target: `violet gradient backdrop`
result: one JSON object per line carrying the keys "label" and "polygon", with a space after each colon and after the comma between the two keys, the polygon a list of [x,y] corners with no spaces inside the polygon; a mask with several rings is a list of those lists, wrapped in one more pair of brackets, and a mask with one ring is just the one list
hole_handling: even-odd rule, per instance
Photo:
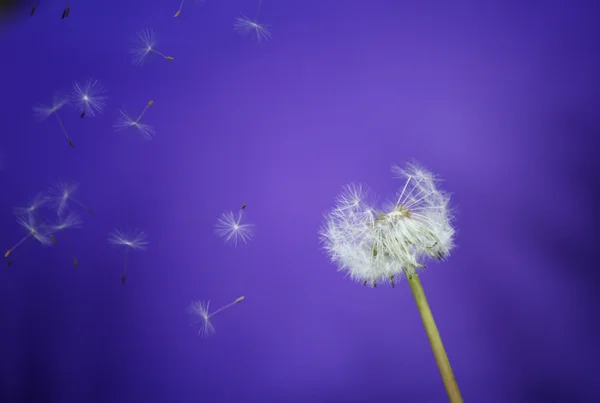
{"label": "violet gradient backdrop", "polygon": [[[63,1],[42,1],[34,17],[14,20],[0,31],[2,53],[0,150],[6,155],[0,177],[0,243],[8,248],[20,235],[11,210],[61,178],[81,182],[79,197],[98,213],[87,218],[74,243],[81,265],[75,270],[65,249],[30,246],[18,262],[0,272],[0,401],[4,403],[205,402],[383,402],[436,403],[447,399],[407,283],[391,288],[366,289],[342,277],[320,249],[317,234],[321,219],[344,184],[363,180],[382,196],[391,195],[399,184],[390,177],[389,166],[415,158],[440,175],[457,208],[458,247],[448,262],[432,265],[421,277],[466,402],[599,402],[598,239],[600,100],[599,8],[590,1],[378,1],[263,1],[262,20],[272,26],[273,40],[261,46],[231,29],[238,13],[254,14],[255,1],[208,1],[202,6],[187,3],[179,19],[172,18],[179,0],[73,2],[69,19],[60,21]],[[34,122],[31,107],[38,102],[50,102],[55,90],[69,90],[72,79],[99,78],[110,92],[103,116],[84,120],[68,109],[61,114],[77,148],[70,150],[55,121]],[[217,214],[247,202],[248,219],[258,226],[253,243],[238,249],[228,248],[212,234]],[[123,253],[106,245],[107,233],[123,224],[147,230],[151,244],[148,251],[132,254],[127,286],[119,284]],[[198,339],[186,310],[192,299],[210,299],[218,306],[241,296],[247,300],[215,318],[216,336]],[[173,63],[154,58],[140,69],[130,65],[127,40],[140,28],[154,28],[161,39],[159,49],[175,57]],[[147,143],[134,132],[112,132],[119,107],[138,112],[150,98],[156,101],[146,118],[158,130],[155,139]]]}

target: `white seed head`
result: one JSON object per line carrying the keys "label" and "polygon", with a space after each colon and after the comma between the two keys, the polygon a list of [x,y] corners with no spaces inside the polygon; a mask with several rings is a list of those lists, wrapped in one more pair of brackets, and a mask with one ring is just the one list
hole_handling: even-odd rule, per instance
{"label": "white seed head", "polygon": [[436,179],[431,173],[415,165],[409,165],[405,168],[392,167],[393,173],[404,182],[394,201],[383,205],[381,210],[377,210],[367,201],[368,189],[363,185],[348,185],[338,198],[335,206],[326,217],[325,225],[321,232],[321,237],[325,249],[333,262],[337,264],[342,271],[346,271],[351,278],[371,285],[388,281],[393,282],[395,278],[424,267],[422,261],[427,257],[442,259],[448,255],[453,247],[454,230],[451,225],[449,197],[437,188]]}

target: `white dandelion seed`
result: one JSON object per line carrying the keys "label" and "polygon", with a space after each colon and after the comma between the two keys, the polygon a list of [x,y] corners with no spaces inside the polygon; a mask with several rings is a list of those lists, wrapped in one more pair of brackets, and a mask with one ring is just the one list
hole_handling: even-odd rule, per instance
{"label": "white dandelion seed", "polygon": [[228,212],[224,213],[219,217],[215,226],[215,232],[218,236],[223,238],[226,243],[232,244],[235,248],[240,241],[246,243],[250,241],[254,234],[254,228],[253,224],[244,223],[245,217],[244,210],[240,210],[236,215],[234,212]]}
{"label": "white dandelion seed", "polygon": [[154,100],[150,100],[146,105],[142,112],[136,119],[132,119],[125,111],[119,110],[120,114],[116,122],[113,126],[116,132],[124,129],[133,128],[140,132],[145,140],[151,140],[155,134],[155,131],[153,127],[149,125],[140,122],[148,108],[154,104]]}
{"label": "white dandelion seed", "polygon": [[234,30],[238,32],[243,35],[251,33],[254,39],[259,43],[268,41],[271,37],[270,26],[265,24],[260,24],[255,20],[249,18],[242,14],[241,16],[236,18],[236,21],[234,25]]}
{"label": "white dandelion seed", "polygon": [[139,66],[143,65],[148,55],[152,53],[156,54],[167,60],[171,61],[175,58],[166,55],[156,49],[157,43],[156,35],[152,29],[145,29],[138,32],[133,39],[133,45],[130,51],[131,58],[134,65]]}
{"label": "white dandelion seed", "polygon": [[262,4],[262,0],[258,0],[258,2],[255,16],[254,20],[249,18],[243,14],[236,19],[234,26],[234,30],[243,35],[250,33],[255,38],[259,44],[264,41],[268,41],[271,37],[271,34],[268,25],[258,23],[261,8]]}
{"label": "white dandelion seed", "polygon": [[192,301],[189,307],[189,313],[193,316],[194,320],[193,324],[200,324],[198,335],[202,337],[209,336],[215,333],[214,325],[212,325],[211,318],[217,314],[242,301],[246,298],[242,296],[234,301],[222,307],[211,313],[209,310],[210,301]]}
{"label": "white dandelion seed", "polygon": [[93,117],[96,113],[100,114],[103,112],[106,102],[105,90],[98,80],[93,79],[89,79],[82,83],[74,80],[73,87],[73,91],[70,97],[74,106],[79,110],[81,119],[85,116]]}
{"label": "white dandelion seed", "polygon": [[44,105],[38,105],[32,108],[35,116],[37,120],[41,122],[47,118],[51,115],[55,116],[64,135],[70,146],[74,149],[74,145],[66,130],[63,122],[58,113],[58,111],[68,104],[69,98],[67,95],[60,93],[55,93],[52,104],[50,106]]}
{"label": "white dandelion seed", "polygon": [[32,215],[36,215],[39,209],[44,206],[50,201],[47,195],[41,192],[34,196],[34,198],[30,201],[28,205],[24,207],[17,207],[13,210],[15,215],[18,216]]}
{"label": "white dandelion seed", "polygon": [[127,233],[120,229],[116,229],[111,233],[109,235],[108,242],[113,245],[126,247],[125,257],[122,275],[122,284],[126,284],[126,278],[128,263],[129,250],[143,250],[147,248],[148,242],[146,233],[137,229],[129,233]]}
{"label": "white dandelion seed", "polygon": [[52,232],[50,228],[39,223],[34,214],[28,214],[28,215],[16,217],[18,224],[26,230],[27,234],[14,245],[6,251],[4,257],[7,258],[18,248],[24,243],[31,238],[35,239],[43,245],[48,245],[52,244],[51,237]]}
{"label": "white dandelion seed", "polygon": [[47,200],[56,208],[57,216],[62,216],[67,209],[69,200],[75,203],[92,215],[95,215],[94,211],[89,208],[81,202],[73,197],[73,195],[78,188],[78,183],[59,182],[58,184],[49,188]]}

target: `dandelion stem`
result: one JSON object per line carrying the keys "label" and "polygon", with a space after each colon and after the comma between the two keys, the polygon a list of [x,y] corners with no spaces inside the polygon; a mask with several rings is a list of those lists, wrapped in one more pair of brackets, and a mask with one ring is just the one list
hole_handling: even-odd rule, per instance
{"label": "dandelion stem", "polygon": [[257,11],[256,9],[256,14],[254,22],[257,24],[260,13],[260,9],[262,4],[262,0],[258,0]]}
{"label": "dandelion stem", "polygon": [[142,118],[145,113],[149,107],[153,105],[154,101],[152,100],[150,101],[149,101],[141,113],[138,117],[135,122],[137,125]]}
{"label": "dandelion stem", "polygon": [[14,251],[34,234],[31,232],[25,236],[17,243],[5,253],[4,257],[7,258],[11,255],[13,251]]}
{"label": "dandelion stem", "polygon": [[454,375],[437,327],[420,280],[416,273],[407,273],[408,281],[418,309],[438,367],[447,393],[451,403],[464,403]]}
{"label": "dandelion stem", "polygon": [[122,284],[125,284],[126,278],[127,262],[128,264],[129,247],[127,247],[125,257],[123,270],[122,277]]}
{"label": "dandelion stem", "polygon": [[74,147],[73,143],[72,141],[67,133],[67,132],[62,121],[62,120],[58,114],[59,113],[54,112],[54,116],[55,115],[60,126],[69,144],[73,149]]}
{"label": "dandelion stem", "polygon": [[69,251],[71,254],[73,259],[73,263],[75,267],[78,267],[78,260],[75,253],[74,249],[72,246],[67,232],[65,232],[65,238]]}
{"label": "dandelion stem", "polygon": [[242,301],[243,301],[244,297],[239,297],[239,298],[232,302],[224,306],[209,314],[209,318],[211,316],[213,316],[222,311]]}
{"label": "dandelion stem", "polygon": [[69,199],[77,204],[88,212],[89,214],[94,215],[95,215],[94,211],[89,208],[81,202],[78,200],[73,198],[69,198]]}
{"label": "dandelion stem", "polygon": [[174,60],[174,58],[166,55],[161,52],[157,51],[158,50],[151,49],[151,51],[157,54],[167,60]]}

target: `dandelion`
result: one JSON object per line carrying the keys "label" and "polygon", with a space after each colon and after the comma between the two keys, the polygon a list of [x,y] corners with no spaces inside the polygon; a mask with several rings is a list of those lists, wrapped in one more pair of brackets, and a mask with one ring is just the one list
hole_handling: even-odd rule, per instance
{"label": "dandelion", "polygon": [[124,263],[122,277],[122,284],[125,284],[128,261],[129,250],[145,250],[148,244],[146,233],[137,229],[127,235],[123,230],[117,229],[110,233],[108,240],[109,244],[120,246],[125,246],[126,250]]}
{"label": "dandelion", "polygon": [[264,24],[259,24],[258,21],[260,10],[262,4],[262,0],[258,0],[258,4],[255,18],[251,19],[247,17],[242,13],[240,17],[236,18],[236,21],[234,25],[234,30],[238,32],[243,35],[250,33],[252,34],[259,44],[263,41],[267,41],[271,38],[271,34],[269,30],[269,26]]}
{"label": "dandelion", "polygon": [[[174,16],[174,17],[178,17],[181,13],[185,0],[181,0],[180,5],[177,11]],[[197,4],[200,4],[204,2],[204,0],[195,0],[196,5]]]}
{"label": "dandelion", "polygon": [[141,123],[140,122],[147,109],[154,104],[154,100],[150,100],[145,107],[139,116],[135,120],[130,117],[125,111],[119,110],[120,115],[113,127],[117,131],[129,128],[134,128],[138,130],[146,140],[151,140],[155,134],[153,127],[149,125]]}
{"label": "dandelion", "polygon": [[54,115],[56,118],[66,139],[71,147],[74,148],[73,143],[68,134],[65,128],[62,120],[58,114],[59,110],[68,103],[68,97],[65,95],[60,93],[56,93],[53,98],[53,102],[51,106],[39,105],[34,107],[33,110],[36,117],[40,122],[44,120],[51,115]]}
{"label": "dandelion", "polygon": [[71,99],[80,112],[80,116],[82,119],[85,115],[92,117],[97,113],[101,114],[103,112],[106,102],[106,96],[102,95],[106,92],[105,90],[98,80],[90,79],[82,83],[74,81],[73,85],[73,91],[71,95]]}
{"label": "dandelion", "polygon": [[36,216],[39,209],[44,206],[49,202],[48,196],[40,192],[33,198],[27,206],[23,207],[18,207],[14,209],[14,214],[18,216],[26,216],[24,215],[32,216]]}
{"label": "dandelion", "polygon": [[194,325],[200,323],[201,325],[197,334],[202,337],[211,335],[215,333],[215,329],[211,322],[212,317],[230,307],[244,300],[245,296],[241,296],[234,301],[222,307],[211,313],[209,311],[209,307],[210,301],[192,301],[192,302],[188,310],[195,319]]}
{"label": "dandelion", "polygon": [[[58,222],[51,226],[52,232],[55,233],[62,232],[68,229],[76,228],[80,228],[82,224],[81,218],[74,213],[69,213],[61,218],[59,218]],[[64,232],[65,236],[65,240],[71,254],[73,261],[74,267],[79,267],[78,260],[75,253],[69,238],[68,232]],[[57,245],[56,238],[51,234],[51,240],[53,244]]]}
{"label": "dandelion", "polygon": [[253,235],[253,225],[244,223],[245,216],[244,215],[244,205],[236,215],[233,211],[224,213],[219,217],[215,226],[215,233],[220,237],[224,238],[225,243],[229,243],[237,247],[239,241],[246,243],[252,239]]}
{"label": "dandelion", "polygon": [[51,232],[49,228],[39,225],[34,215],[25,215],[27,216],[17,217],[18,224],[26,230],[27,234],[14,245],[6,251],[4,257],[9,258],[13,252],[17,249],[24,243],[31,238],[35,239],[43,245],[51,245]]}
{"label": "dandelion", "polygon": [[73,195],[78,188],[78,184],[74,183],[60,182],[58,184],[50,188],[49,191],[48,201],[56,207],[57,215],[62,216],[68,207],[69,200],[75,203],[92,215],[95,215],[94,211],[89,208],[81,202],[73,197]]}
{"label": "dandelion", "polygon": [[355,280],[374,287],[379,283],[388,282],[394,287],[396,279],[406,276],[423,322],[439,369],[451,402],[462,402],[462,398],[416,270],[424,268],[424,259],[430,257],[441,260],[448,256],[453,246],[454,231],[449,206],[449,196],[438,189],[436,176],[415,164],[410,164],[405,168],[391,167],[395,177],[403,179],[404,183],[393,202],[384,205],[382,209],[376,209],[368,198],[369,193],[366,186],[352,185],[345,188],[332,210],[326,217],[325,225],[320,233],[324,247],[333,262]]}
{"label": "dandelion", "polygon": [[173,61],[175,59],[171,56],[167,56],[156,49],[157,42],[155,36],[154,31],[150,29],[144,29],[146,30],[139,31],[133,39],[134,45],[130,52],[133,64],[139,67],[144,63],[146,58],[150,53],[154,53],[167,60]]}

